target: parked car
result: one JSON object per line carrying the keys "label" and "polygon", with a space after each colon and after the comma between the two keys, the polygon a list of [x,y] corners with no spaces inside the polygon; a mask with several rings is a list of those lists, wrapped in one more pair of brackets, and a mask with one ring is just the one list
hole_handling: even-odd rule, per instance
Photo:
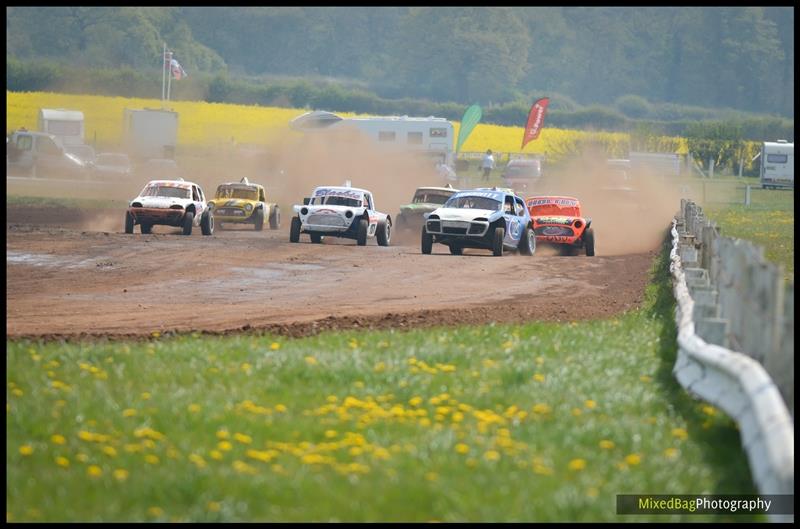
{"label": "parked car", "polygon": [[461,191],[452,195],[445,204],[428,215],[421,233],[421,250],[423,254],[431,254],[433,242],[447,245],[452,255],[461,255],[464,248],[475,248],[491,250],[495,256],[502,256],[505,250],[517,251],[522,255],[534,255],[536,242],[532,229],[531,219],[523,200],[510,189],[494,187]]}
{"label": "parked car", "polygon": [[124,178],[132,175],[132,168],[130,159],[126,153],[99,153],[92,168],[93,176],[101,178]]}
{"label": "parked car", "polygon": [[446,187],[420,187],[416,190],[412,199],[411,203],[401,206],[400,211],[396,217],[396,226],[398,234],[411,232],[418,233],[425,221],[424,214],[429,213],[433,211],[442,205],[455,193],[459,191],[448,184]]}
{"label": "parked car", "polygon": [[19,175],[37,178],[59,178],[84,179],[87,174],[87,165],[76,156],[67,152],[57,137],[47,133],[28,131],[24,128],[13,132],[7,139],[7,176]]}
{"label": "parked car", "polygon": [[212,235],[214,227],[213,213],[207,206],[204,193],[199,185],[179,179],[180,180],[153,180],[148,183],[135,199],[131,200],[125,216],[125,233],[132,234],[136,223],[140,225],[141,233],[146,234],[151,233],[152,225],[163,225],[181,227],[184,235],[191,235],[193,227],[200,225],[203,235]]}
{"label": "parked car", "polygon": [[97,158],[95,150],[91,145],[79,144],[65,144],[65,151],[79,158],[87,167],[91,168],[96,162],[96,158]]}
{"label": "parked car", "polygon": [[297,243],[301,233],[308,233],[312,243],[319,244],[327,236],[355,239],[360,246],[366,245],[368,238],[376,237],[379,246],[388,246],[391,238],[392,221],[390,215],[376,211],[371,191],[345,186],[322,186],[315,189],[310,197],[304,198],[303,205],[296,205],[292,208],[296,214],[292,219],[290,233],[290,242]]}
{"label": "parked car", "polygon": [[537,159],[513,159],[508,162],[502,174],[504,184],[518,192],[524,193],[533,189],[534,185],[542,178],[542,169],[541,160]]}
{"label": "parked car", "polygon": [[534,196],[526,199],[526,205],[532,219],[537,242],[559,246],[564,254],[572,254],[577,249],[584,249],[586,256],[595,256],[594,233],[591,227],[592,220],[582,215],[580,202],[577,198],[564,196]]}
{"label": "parked car", "polygon": [[239,182],[232,182],[221,184],[217,188],[215,197],[208,204],[213,211],[217,224],[221,229],[222,223],[253,224],[256,231],[262,231],[265,221],[268,221],[271,230],[277,230],[280,226],[280,210],[278,204],[267,202],[265,188],[259,184],[250,183],[246,177]]}

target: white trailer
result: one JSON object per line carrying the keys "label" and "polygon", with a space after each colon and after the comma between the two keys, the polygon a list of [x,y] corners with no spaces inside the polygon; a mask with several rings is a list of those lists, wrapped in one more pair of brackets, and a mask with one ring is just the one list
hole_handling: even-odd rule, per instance
{"label": "white trailer", "polygon": [[173,159],[177,143],[178,121],[178,113],[173,111],[157,109],[124,109],[123,132],[125,147],[130,155],[141,160],[150,159]]}
{"label": "white trailer", "polygon": [[83,145],[85,133],[84,115],[82,111],[62,109],[49,109],[43,108],[39,110],[38,119],[38,131],[56,136],[64,146],[77,145]]}
{"label": "white trailer", "polygon": [[790,143],[785,140],[779,140],[775,142],[763,142],[760,154],[760,179],[762,188],[794,188],[793,155],[793,142]]}
{"label": "white trailer", "polygon": [[353,127],[370,137],[381,145],[409,150],[429,156],[434,162],[440,162],[452,167],[454,163],[454,128],[452,123],[444,118],[433,117],[385,116],[376,116],[352,118],[343,118],[333,113],[325,111],[312,111],[299,116],[289,123],[293,128],[305,132],[332,130]]}

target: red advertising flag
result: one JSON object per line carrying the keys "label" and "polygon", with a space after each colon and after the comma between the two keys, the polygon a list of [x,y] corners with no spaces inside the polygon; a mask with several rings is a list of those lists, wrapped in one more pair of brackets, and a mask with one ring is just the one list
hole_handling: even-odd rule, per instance
{"label": "red advertising flag", "polygon": [[521,150],[524,149],[525,145],[529,142],[537,139],[542,128],[547,107],[549,103],[549,98],[545,97],[537,100],[532,106],[529,113],[526,125],[522,142]]}

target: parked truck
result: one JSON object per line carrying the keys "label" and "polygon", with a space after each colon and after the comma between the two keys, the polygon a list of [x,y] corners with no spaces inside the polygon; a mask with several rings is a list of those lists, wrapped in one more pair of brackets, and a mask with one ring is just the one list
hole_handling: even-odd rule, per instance
{"label": "parked truck", "polygon": [[40,108],[38,116],[38,131],[56,136],[64,147],[68,147],[72,145],[84,145],[85,131],[84,116],[83,112],[77,110]]}
{"label": "parked truck", "polygon": [[178,121],[178,113],[170,110],[154,109],[124,109],[123,136],[126,149],[131,157],[139,161],[150,159],[173,159],[177,143]]}
{"label": "parked truck", "polygon": [[778,140],[775,142],[763,142],[761,151],[757,157],[760,158],[760,181],[763,188],[794,188],[793,141],[791,144],[786,140]]}

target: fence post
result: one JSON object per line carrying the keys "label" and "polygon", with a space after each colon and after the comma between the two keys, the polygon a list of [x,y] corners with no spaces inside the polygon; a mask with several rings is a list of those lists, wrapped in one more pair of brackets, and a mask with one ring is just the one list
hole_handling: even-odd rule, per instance
{"label": "fence post", "polygon": [[713,178],[714,176],[714,160],[715,159],[711,158],[709,160],[709,178]]}
{"label": "fence post", "polygon": [[738,177],[741,178],[742,178],[743,170],[743,159],[741,156],[739,162],[739,166]]}
{"label": "fence post", "polygon": [[751,205],[751,187],[748,183],[745,188],[745,200],[744,205],[748,207]]}

